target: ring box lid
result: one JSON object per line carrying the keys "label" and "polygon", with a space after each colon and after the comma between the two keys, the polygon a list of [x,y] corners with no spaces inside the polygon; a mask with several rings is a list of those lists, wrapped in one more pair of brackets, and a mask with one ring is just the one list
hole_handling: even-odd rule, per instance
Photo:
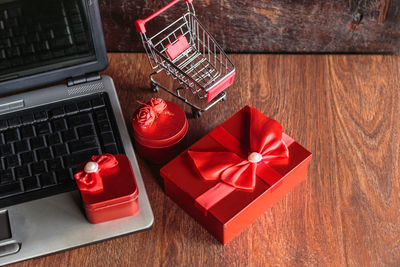
{"label": "ring box lid", "polygon": [[[138,124],[136,119],[133,120],[134,136],[137,142],[149,147],[160,148],[169,146],[174,144],[178,142],[186,135],[188,128],[188,124],[185,112],[183,110],[180,106],[174,103],[169,101],[164,101],[168,104],[166,110],[162,113],[155,119],[153,124],[147,127],[143,127]],[[135,119],[140,108],[133,114]]]}
{"label": "ring box lid", "polygon": [[[101,193],[91,194],[90,193],[82,194],[83,201],[86,209],[96,209],[134,200],[138,198],[138,190],[133,170],[130,162],[128,158],[124,155],[120,154],[115,156],[118,162],[118,165],[112,168],[100,171],[104,187],[104,189]],[[84,165],[81,165],[78,169],[79,171],[83,169]]]}

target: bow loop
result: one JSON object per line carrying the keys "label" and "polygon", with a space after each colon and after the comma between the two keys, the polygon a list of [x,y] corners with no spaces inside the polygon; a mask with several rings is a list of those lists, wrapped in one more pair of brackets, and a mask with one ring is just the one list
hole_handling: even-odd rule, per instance
{"label": "bow loop", "polygon": [[114,167],[119,164],[118,163],[118,162],[113,154],[104,154],[102,155],[92,156],[91,161],[96,162],[99,166],[99,172],[101,169],[105,169]]}
{"label": "bow loop", "polygon": [[104,188],[103,187],[103,183],[102,178],[100,174],[102,170],[112,168],[118,165],[118,162],[114,156],[110,154],[102,154],[104,155],[92,156],[89,162],[88,161],[84,167],[84,170],[77,173],[74,176],[80,190],[89,192],[94,193],[102,192]]}

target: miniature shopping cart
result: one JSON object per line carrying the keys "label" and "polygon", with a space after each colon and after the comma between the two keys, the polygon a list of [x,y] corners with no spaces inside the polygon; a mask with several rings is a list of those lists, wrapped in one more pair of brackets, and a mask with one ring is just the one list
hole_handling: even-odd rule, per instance
{"label": "miniature shopping cart", "polygon": [[[187,12],[181,17],[168,26],[152,36],[147,36],[146,32],[145,24],[170,8],[181,0],[175,0],[155,13],[143,20],[140,19],[135,22],[135,26],[140,33],[148,58],[152,67],[156,71],[150,75],[151,83],[153,90],[157,91],[161,88],[177,97],[192,107],[194,117],[200,117],[202,112],[206,111],[220,101],[226,99],[226,94],[224,90],[233,83],[235,75],[235,68],[233,64],[211,35],[198,20],[191,0],[185,0],[187,5]],[[156,80],[155,76],[161,72],[163,72],[179,82],[180,86],[175,89],[168,88]],[[186,97],[188,90],[192,96],[194,95],[197,101],[193,101]],[[198,105],[199,100],[204,105]]]}

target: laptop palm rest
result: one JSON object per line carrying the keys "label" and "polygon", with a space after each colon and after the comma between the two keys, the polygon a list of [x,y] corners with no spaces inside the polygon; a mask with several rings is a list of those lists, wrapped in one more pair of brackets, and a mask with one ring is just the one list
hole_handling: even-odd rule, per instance
{"label": "laptop palm rest", "polygon": [[1,211],[0,212],[0,257],[16,253],[18,252],[20,248],[20,244],[18,242],[14,240],[10,240],[11,236],[12,238],[9,219],[8,212],[7,210],[3,210]]}

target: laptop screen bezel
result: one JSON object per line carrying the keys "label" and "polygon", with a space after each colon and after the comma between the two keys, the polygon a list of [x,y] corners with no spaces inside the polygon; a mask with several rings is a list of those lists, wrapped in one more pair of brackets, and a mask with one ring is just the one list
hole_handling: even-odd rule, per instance
{"label": "laptop screen bezel", "polygon": [[0,96],[3,95],[17,92],[33,88],[44,86],[71,78],[81,76],[88,73],[99,72],[103,70],[108,66],[108,62],[100,14],[99,8],[97,0],[83,0],[86,6],[88,22],[92,38],[94,51],[95,51],[95,59],[91,61],[75,65],[57,69],[45,72],[17,78],[0,82]]}

